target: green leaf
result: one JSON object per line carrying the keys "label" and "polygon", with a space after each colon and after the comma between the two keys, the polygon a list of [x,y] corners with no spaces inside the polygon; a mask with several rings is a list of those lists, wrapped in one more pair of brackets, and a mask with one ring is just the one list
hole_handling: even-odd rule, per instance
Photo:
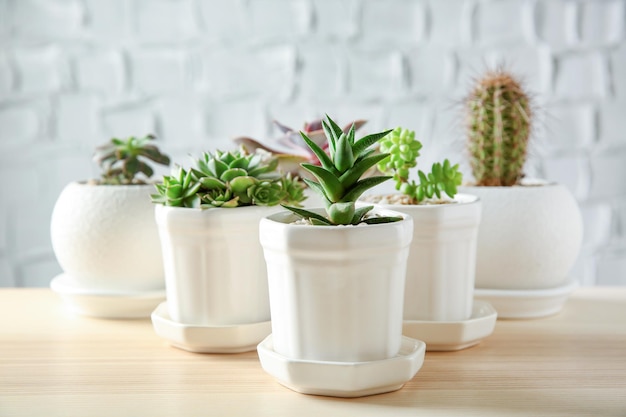
{"label": "green leaf", "polygon": [[393,130],[391,129],[386,131],[378,133],[371,134],[364,137],[355,142],[352,148],[354,155],[358,157],[360,154],[372,145],[377,142],[388,134]]}
{"label": "green leaf", "polygon": [[245,193],[252,186],[259,182],[254,178],[249,176],[241,176],[233,179],[230,183],[231,189],[236,193]]}
{"label": "green leaf", "polygon": [[321,148],[314,142],[304,133],[300,132],[303,139],[319,160],[324,168],[330,171],[337,175],[333,162],[323,149]]}
{"label": "green leaf", "polygon": [[357,208],[355,211],[351,224],[356,225],[362,222],[364,216],[375,207],[373,206],[362,206],[364,207]]}
{"label": "green leaf", "polygon": [[343,173],[339,179],[343,186],[347,189],[354,185],[368,169],[375,165],[382,160],[388,157],[388,154],[377,154],[366,158],[358,162],[350,169]]}
{"label": "green leaf", "polygon": [[340,225],[348,225],[352,223],[353,217],[355,213],[355,206],[354,202],[342,202],[340,203],[335,203],[330,205],[327,211],[330,219],[332,223]]}
{"label": "green leaf", "polygon": [[331,127],[324,121],[322,121],[322,126],[326,136],[329,146],[330,154],[334,156],[336,148],[336,143],[337,137],[335,137],[335,134]]}
{"label": "green leaf", "polygon": [[303,180],[312,190],[316,192],[321,196],[323,197],[326,206],[330,205],[331,201],[326,197],[324,189],[319,183],[310,180],[305,178]]}
{"label": "green leaf", "polygon": [[333,225],[330,221],[324,217],[316,213],[312,212],[308,210],[290,206],[282,205],[281,206],[289,210],[303,218],[312,220],[314,219],[319,221],[327,225]]}
{"label": "green leaf", "polygon": [[365,219],[361,222],[368,224],[379,224],[395,222],[402,220],[403,220],[403,217],[397,216],[390,216],[386,217],[373,217],[366,219]]}
{"label": "green leaf", "polygon": [[203,187],[208,190],[218,190],[216,189],[222,190],[226,189],[226,184],[218,179],[217,178],[209,177],[203,177],[199,179],[199,182],[202,186]]}
{"label": "green leaf", "polygon": [[335,134],[335,138],[337,139],[344,133],[340,126],[338,126],[326,113],[326,117],[329,125],[332,130]]}
{"label": "green leaf", "polygon": [[371,188],[386,181],[392,177],[390,176],[377,176],[364,179],[359,181],[343,196],[340,201],[343,202],[356,201],[362,194],[362,193]]}
{"label": "green leaf", "polygon": [[336,176],[322,167],[304,163],[300,166],[305,169],[315,176],[324,190],[326,196],[332,203],[340,200],[344,192],[344,188]]}
{"label": "green leaf", "polygon": [[224,171],[220,177],[220,181],[221,180],[225,182],[228,182],[238,177],[245,176],[249,173],[245,170],[240,168],[231,168],[225,171]]}
{"label": "green leaf", "polygon": [[352,145],[350,144],[348,136],[346,134],[342,134],[337,142],[337,147],[334,158],[334,165],[339,173],[343,173],[354,165],[354,157],[352,149]]}
{"label": "green leaf", "polygon": [[220,178],[221,178],[222,174],[228,169],[228,165],[225,163],[216,158],[212,158],[208,161],[207,165],[210,171],[214,173],[215,177]]}

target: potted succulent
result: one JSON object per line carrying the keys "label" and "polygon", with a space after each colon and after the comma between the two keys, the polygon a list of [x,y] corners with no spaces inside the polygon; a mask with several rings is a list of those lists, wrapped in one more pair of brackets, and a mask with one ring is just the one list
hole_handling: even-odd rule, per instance
{"label": "potted succulent", "polygon": [[478,80],[464,102],[469,154],[474,183],[462,190],[479,196],[483,204],[483,219],[478,240],[476,283],[476,297],[490,301],[503,318],[521,318],[545,316],[559,311],[573,286],[568,275],[580,249],[582,237],[582,223],[580,211],[574,198],[565,186],[541,180],[525,179],[523,172],[532,125],[533,112],[531,101],[518,80],[504,70],[494,70]]}
{"label": "potted succulent", "polygon": [[458,164],[452,165],[447,159],[442,163],[434,163],[429,174],[416,169],[416,178],[411,178],[411,169],[416,166],[422,144],[415,137],[415,132],[398,127],[380,141],[380,150],[390,155],[377,164],[380,172],[392,174],[399,194],[367,196],[366,201],[410,215],[414,223],[414,235],[409,258],[404,308],[404,320],[443,321],[465,321],[472,315],[476,244],[480,217],[480,203],[476,196],[457,194],[457,187],[462,181],[462,175],[458,170]]}
{"label": "potted succulent", "polygon": [[321,165],[301,164],[316,180],[304,179],[310,188],[320,194],[327,207],[311,210],[287,206],[287,210],[261,219],[259,231],[267,266],[272,317],[272,334],[260,344],[258,350],[263,368],[289,388],[306,393],[340,396],[356,396],[391,391],[399,388],[418,371],[423,359],[424,343],[402,337],[402,308],[407,258],[413,230],[411,217],[387,210],[374,210],[372,206],[356,207],[355,201],[366,190],[389,179],[389,175],[361,179],[362,175],[388,154],[375,154],[370,147],[386,135],[389,131],[368,135],[356,141],[354,127],[346,133],[328,117],[322,124],[329,143],[330,156],[303,133],[303,139],[320,160]]}
{"label": "potted succulent", "polygon": [[164,176],[162,184],[157,184],[153,200],[164,260],[167,302],[153,313],[153,322],[158,333],[178,346],[188,350],[206,352],[234,352],[254,349],[260,340],[270,333],[270,313],[266,270],[262,250],[258,241],[258,225],[261,218],[279,210],[279,203],[298,204],[304,199],[302,182],[291,174],[281,175],[276,172],[277,159],[249,153],[242,148],[232,152],[207,152],[195,161],[195,166],[187,170],[177,166],[171,176]]}
{"label": "potted succulent", "polygon": [[51,240],[55,255],[64,272],[52,281],[51,287],[62,296],[73,310],[79,313],[102,317],[146,317],[164,297],[164,279],[161,253],[150,197],[154,186],[147,181],[154,173],[149,161],[168,166],[170,159],[154,145],[154,136],[115,139],[96,149],[94,159],[102,169],[102,177],[97,180],[70,183],[63,189],[53,209],[51,220]]}
{"label": "potted succulent", "polygon": [[[414,230],[407,269],[404,305],[404,335],[425,340],[429,350],[456,350],[473,345],[492,332],[495,324],[495,312],[488,306],[473,306],[477,238],[481,215],[481,204],[476,196],[457,193],[457,187],[463,182],[458,164],[452,165],[447,159],[442,163],[434,163],[428,173],[415,169],[422,145],[415,137],[415,132],[398,127],[380,141],[380,150],[390,155],[377,164],[380,172],[392,174],[399,194],[371,195],[364,197],[363,201],[375,203],[379,207],[390,209],[409,215],[413,218]],[[450,331],[453,322],[466,329],[461,333]],[[437,333],[428,332],[429,328],[440,329]],[[417,173],[412,179],[412,172]]]}

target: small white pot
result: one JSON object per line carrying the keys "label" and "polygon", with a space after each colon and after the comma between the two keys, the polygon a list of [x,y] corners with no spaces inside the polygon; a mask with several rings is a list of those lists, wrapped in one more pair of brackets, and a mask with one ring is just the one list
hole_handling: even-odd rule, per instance
{"label": "small white pot", "polygon": [[404,309],[404,320],[435,321],[461,321],[469,319],[472,313],[476,258],[476,248],[478,231],[481,217],[481,203],[477,197],[465,194],[457,194],[453,203],[446,204],[396,205],[375,204],[375,206],[400,212],[413,217],[414,229],[407,269]]}
{"label": "small white pot", "polygon": [[477,255],[476,288],[510,290],[547,289],[566,285],[570,279],[568,274],[575,261],[581,246],[583,228],[581,215],[575,199],[565,186],[558,184],[534,181],[534,185],[506,187],[462,187],[463,191],[476,195],[480,198],[483,204],[483,216],[478,241]]}
{"label": "small white pot", "polygon": [[164,283],[162,259],[150,196],[155,190],[153,185],[92,185],[76,182],[68,184],[61,193],[54,207],[51,219],[51,238],[53,249],[58,261],[65,273],[64,278],[69,286],[93,292],[114,293],[128,293],[160,290],[164,288]]}
{"label": "small white pot", "polygon": [[[288,224],[296,219],[290,212],[281,212],[263,219],[260,224],[260,240],[264,250],[268,273],[272,320],[272,334],[274,351],[291,359],[349,362],[384,360],[396,355],[400,349],[402,328],[402,308],[407,258],[413,230],[413,223],[409,216],[398,222],[374,225],[344,226],[313,226]],[[381,211],[387,215],[402,215],[391,211]]]}
{"label": "small white pot", "polygon": [[283,208],[251,206],[247,207],[203,209],[168,207],[156,204],[155,211],[162,247],[165,271],[167,302],[170,318],[176,322],[192,325],[212,326],[245,324],[269,321],[270,315],[267,278],[262,249],[258,241],[258,227],[260,219]]}

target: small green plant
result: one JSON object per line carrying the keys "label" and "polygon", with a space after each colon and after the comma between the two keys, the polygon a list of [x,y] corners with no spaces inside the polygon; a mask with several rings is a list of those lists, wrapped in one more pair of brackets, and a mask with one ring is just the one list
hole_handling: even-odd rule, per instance
{"label": "small green plant", "polygon": [[297,205],[304,200],[304,185],[298,177],[294,177],[289,174],[282,176],[276,172],[277,162],[276,158],[264,159],[260,154],[250,154],[242,148],[233,152],[205,152],[200,159],[195,160],[195,167],[186,170],[181,167],[176,167],[170,176],[164,176],[162,184],[156,184],[157,194],[152,194],[152,202],[168,206],[196,208],[230,208],[253,205],[264,206],[273,206],[282,203]]}
{"label": "small green plant", "polygon": [[329,116],[321,123],[328,142],[329,155],[302,131],[301,135],[307,145],[319,160],[320,166],[302,162],[301,166],[315,177],[317,181],[305,179],[310,188],[322,196],[326,206],[326,217],[308,210],[282,205],[286,208],[315,225],[355,225],[361,223],[371,224],[398,221],[402,217],[365,217],[374,206],[368,206],[357,208],[355,203],[364,191],[381,183],[391,178],[390,176],[378,176],[361,179],[362,175],[369,169],[388,156],[388,154],[373,154],[375,150],[370,147],[387,135],[390,131],[372,134],[355,141],[355,129],[354,124],[346,134]]}
{"label": "small green plant", "polygon": [[466,121],[470,162],[476,185],[483,186],[511,186],[519,182],[523,176],[523,169],[527,156],[527,146],[531,130],[531,120],[532,112],[529,98],[518,81],[510,74],[502,70],[488,71],[483,78],[478,80],[465,101]]}
{"label": "small green plant", "polygon": [[170,158],[166,155],[160,152],[157,146],[152,143],[155,138],[152,134],[141,138],[131,137],[124,139],[113,138],[107,143],[97,147],[93,159],[102,168],[102,173],[100,184],[113,185],[145,184],[145,181],[137,177],[140,173],[144,174],[147,179],[153,175],[154,171],[146,160],[149,160],[159,164],[166,165],[170,165]]}
{"label": "small green plant", "polygon": [[415,137],[415,132],[399,127],[391,132],[380,141],[380,151],[390,155],[378,163],[377,168],[384,173],[392,173],[396,185],[396,189],[409,197],[412,204],[417,204],[426,199],[430,199],[434,197],[441,198],[442,192],[453,198],[457,191],[457,187],[462,181],[462,174],[458,171],[459,165],[451,165],[447,159],[442,163],[434,163],[429,174],[417,170],[418,182],[410,179],[410,168],[417,167],[417,161],[422,144]]}

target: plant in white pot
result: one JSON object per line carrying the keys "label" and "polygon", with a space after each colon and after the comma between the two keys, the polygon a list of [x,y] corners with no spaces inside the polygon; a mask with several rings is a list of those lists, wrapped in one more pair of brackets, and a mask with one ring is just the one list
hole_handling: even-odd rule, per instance
{"label": "plant in white pot", "polygon": [[321,165],[301,164],[317,179],[304,181],[325,200],[326,208],[307,210],[286,206],[290,210],[265,217],[260,224],[260,240],[264,250],[268,274],[272,320],[272,335],[259,344],[258,351],[263,368],[285,386],[302,393],[339,396],[361,396],[398,389],[418,371],[422,364],[425,347],[424,342],[402,337],[402,310],[406,264],[413,228],[411,217],[387,210],[373,210],[373,206],[357,207],[355,202],[364,191],[391,178],[387,176],[360,178],[364,173],[387,155],[374,153],[370,147],[389,132],[377,133],[355,140],[354,127],[346,134],[329,118],[322,123],[328,139],[330,156],[303,133],[303,138],[321,161]]}
{"label": "plant in white pot", "polygon": [[249,153],[243,148],[232,152],[204,153],[188,171],[178,166],[171,176],[165,176],[153,197],[164,262],[167,300],[151,315],[156,332],[177,347],[196,352],[237,352],[253,350],[259,342],[270,333],[270,313],[266,270],[261,247],[258,241],[258,225],[261,218],[280,210],[279,203],[298,204],[304,199],[303,191],[304,185],[298,178],[276,173],[277,159]]}
{"label": "plant in white pot", "polygon": [[479,196],[483,204],[483,218],[478,240],[476,283],[476,297],[490,301],[498,311],[500,318],[528,318],[545,316],[558,312],[575,284],[568,275],[580,249],[582,237],[582,223],[580,211],[574,198],[565,186],[541,180],[525,179],[523,172],[532,125],[533,111],[530,100],[519,82],[510,74],[502,70],[489,72],[477,82],[464,102],[470,163],[475,183],[462,190]]}
{"label": "plant in white pot", "polygon": [[426,341],[429,350],[458,350],[475,344],[493,331],[496,315],[494,309],[482,302],[474,308],[474,286],[476,255],[476,244],[481,214],[481,203],[475,195],[457,194],[457,187],[462,181],[462,175],[458,170],[458,165],[452,165],[447,159],[442,163],[434,163],[429,173],[415,169],[422,145],[415,137],[415,132],[398,127],[380,141],[380,151],[390,154],[377,164],[380,172],[392,174],[399,194],[366,196],[362,201],[375,203],[379,207],[405,213],[413,218],[414,230],[407,269],[406,286],[404,304],[404,335]]}
{"label": "plant in white pot", "polygon": [[154,143],[154,137],[147,136],[142,138],[132,137],[124,140],[115,138],[106,144],[97,148],[94,159],[102,168],[102,177],[97,180],[70,183],[63,190],[57,200],[51,218],[51,240],[54,252],[64,273],[52,280],[51,285],[54,291],[61,295],[71,309],[77,313],[99,317],[117,318],[148,317],[155,306],[164,299],[164,279],[161,254],[150,195],[155,186],[147,182],[153,174],[149,161],[169,166],[169,157],[163,154]]}

